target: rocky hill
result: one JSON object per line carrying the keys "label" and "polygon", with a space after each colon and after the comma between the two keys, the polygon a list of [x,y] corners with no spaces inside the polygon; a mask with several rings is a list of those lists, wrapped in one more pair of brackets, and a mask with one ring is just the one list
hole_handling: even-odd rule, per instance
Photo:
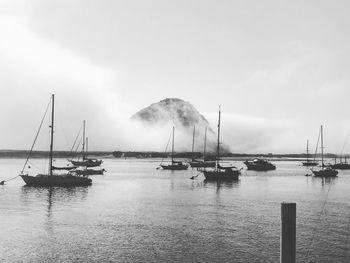
{"label": "rocky hill", "polygon": [[153,125],[166,124],[172,122],[176,125],[180,126],[185,127],[201,126],[210,128],[209,124],[205,117],[190,103],[177,98],[167,98],[151,105],[141,110],[132,116],[131,119],[141,121],[146,124]]}
{"label": "rocky hill", "polygon": [[[216,139],[215,134],[208,121],[192,104],[183,100],[176,98],[167,98],[142,109],[134,114],[131,119],[142,123],[146,126],[156,127],[169,129],[173,124],[176,130],[177,144],[176,142],[177,149],[190,150],[192,134],[194,125],[196,130],[195,147],[197,151],[202,151],[204,140],[204,135],[205,127],[207,127],[207,151],[215,151]],[[178,147],[181,142],[183,147]]]}

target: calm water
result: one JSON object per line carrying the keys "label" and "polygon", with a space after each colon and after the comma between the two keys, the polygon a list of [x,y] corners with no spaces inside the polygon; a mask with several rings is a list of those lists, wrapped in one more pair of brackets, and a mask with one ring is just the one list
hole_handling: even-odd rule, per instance
{"label": "calm water", "polygon": [[[317,262],[350,262],[348,228],[350,213],[350,171],[340,172],[338,178],[326,181],[317,178],[305,177],[307,169],[292,161],[276,162],[278,170],[266,173],[260,173],[243,170],[239,182],[230,184],[204,183],[201,175],[195,180],[188,179],[198,173],[194,170],[170,172],[156,169],[159,160],[134,160],[106,159],[103,167],[108,171],[106,175],[93,177],[93,185],[89,187],[59,188],[24,187],[21,177],[0,187],[0,261],[7,262],[219,262],[279,262],[280,206],[281,201],[297,202],[297,262],[306,262],[308,250],[313,260]],[[0,159],[0,180],[12,177],[20,171],[25,160],[19,159]],[[42,166],[46,161],[36,159],[31,169]],[[323,215],[319,216],[328,192],[328,196]],[[242,162],[234,162],[239,167],[244,167]]]}

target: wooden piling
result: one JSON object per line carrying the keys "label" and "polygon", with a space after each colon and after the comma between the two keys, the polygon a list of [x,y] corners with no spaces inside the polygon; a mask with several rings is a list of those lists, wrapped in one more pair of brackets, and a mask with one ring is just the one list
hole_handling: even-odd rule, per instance
{"label": "wooden piling", "polygon": [[296,263],[296,203],[281,203],[281,227],[280,250],[280,263]]}

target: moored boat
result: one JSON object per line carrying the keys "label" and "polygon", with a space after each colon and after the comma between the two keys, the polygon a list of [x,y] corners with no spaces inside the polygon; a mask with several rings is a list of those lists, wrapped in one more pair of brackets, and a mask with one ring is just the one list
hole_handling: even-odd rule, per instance
{"label": "moored boat", "polygon": [[322,124],[320,129],[321,141],[321,168],[320,170],[316,170],[312,169],[311,170],[315,177],[337,177],[338,171],[329,166],[327,166],[324,164],[323,151],[324,148],[323,143],[323,128]]}
{"label": "moored boat", "polygon": [[[90,185],[92,182],[91,178],[76,176],[69,173],[58,174],[53,172],[57,167],[52,166],[53,160],[53,148],[54,122],[54,93],[51,97],[51,104],[52,108],[51,119],[51,126],[50,124],[51,134],[50,132],[51,138],[49,160],[49,165],[48,174],[38,174],[35,176],[30,176],[29,174],[25,174],[24,170],[32,152],[37,136],[36,137],[30,151],[23,168],[21,172],[20,176],[27,185],[34,186],[69,186]],[[38,135],[41,128],[40,124],[39,130],[37,134]],[[46,112],[44,116],[45,119]]]}
{"label": "moored boat", "polygon": [[315,177],[337,177],[338,171],[330,167],[326,167],[320,170],[312,170],[312,174],[313,173]]}
{"label": "moored boat", "polygon": [[165,170],[186,170],[188,169],[188,165],[182,162],[173,161],[171,164],[165,165],[159,165]]}
{"label": "moored boat", "polygon": [[71,174],[63,174],[59,175],[47,174],[39,174],[35,176],[23,175],[21,175],[21,177],[26,184],[26,185],[33,186],[76,186],[91,185],[92,181],[90,178],[85,177],[75,176]]}
{"label": "moored boat", "polygon": [[309,160],[309,140],[307,140],[307,144],[306,157],[306,159],[307,157],[306,162],[302,162],[302,165],[305,166],[317,166],[318,164],[318,162],[316,162],[315,157],[316,157],[315,155],[313,161]]}
{"label": "moored boat", "polygon": [[106,170],[104,169],[77,169],[73,171],[72,170],[71,174],[82,175],[82,176],[95,175],[103,175]]}
{"label": "moored boat", "polygon": [[266,160],[258,158],[251,160],[247,160],[243,163],[247,166],[247,170],[262,171],[276,170],[276,166],[270,162]]}
{"label": "moored boat", "polygon": [[192,157],[193,155],[191,162],[189,162],[189,163],[192,168],[209,167],[215,167],[215,161],[207,161],[206,158],[206,141],[207,127],[205,127],[204,145],[203,156],[203,160],[198,160],[194,158],[194,140],[195,132],[195,128],[194,126],[193,135],[192,152]]}
{"label": "moored boat", "polygon": [[204,167],[202,168],[209,167],[215,167],[215,161],[204,161],[198,160],[194,160],[190,162],[190,166],[193,168],[197,168]]}
{"label": "moored boat", "polygon": [[79,166],[92,167],[96,167],[101,165],[103,161],[98,159],[88,158],[82,158],[84,159],[80,161],[78,160],[68,160],[75,166]]}
{"label": "moored boat", "polygon": [[215,166],[214,168],[204,168],[200,170],[203,174],[205,178],[206,181],[233,181],[238,180],[241,173],[240,170],[233,166],[227,167],[225,167],[221,166],[219,162],[220,158],[220,136],[221,114],[221,110],[219,106],[218,130],[217,145],[216,159]]}
{"label": "moored boat", "polygon": [[85,135],[86,129],[86,123],[84,119],[83,123],[83,127],[82,150],[82,159],[73,160],[71,159],[67,160],[70,162],[75,166],[80,167],[87,167],[91,168],[92,167],[96,167],[100,166],[103,162],[103,160],[94,158],[89,158],[87,157],[88,153],[88,137],[87,139]]}
{"label": "moored boat", "polygon": [[174,158],[174,142],[175,128],[173,125],[172,134],[172,146],[171,159],[171,163],[169,164],[160,164],[160,167],[165,170],[186,170],[188,169],[188,165],[187,164],[180,161],[175,161]]}
{"label": "moored boat", "polygon": [[350,169],[350,164],[346,162],[341,162],[339,163],[332,164],[329,166],[333,169],[342,170],[346,170]]}
{"label": "moored boat", "polygon": [[343,161],[341,156],[340,158],[340,162],[338,163],[337,164],[336,159],[335,157],[335,162],[334,164],[330,164],[329,166],[334,169],[341,170],[346,170],[350,169],[350,165],[347,161],[346,155],[345,157],[344,155],[344,157],[345,160]]}

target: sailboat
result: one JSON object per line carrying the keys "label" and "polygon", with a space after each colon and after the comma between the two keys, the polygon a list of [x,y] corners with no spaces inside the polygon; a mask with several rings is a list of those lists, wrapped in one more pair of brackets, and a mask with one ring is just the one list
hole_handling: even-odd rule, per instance
{"label": "sailboat", "polygon": [[320,129],[321,139],[321,168],[320,170],[316,170],[312,169],[311,170],[315,177],[337,177],[338,171],[328,166],[326,167],[324,164],[323,151],[324,147],[323,146],[323,128],[322,124]]}
{"label": "sailboat", "polygon": [[196,160],[194,157],[194,145],[195,139],[194,141],[195,135],[195,127],[194,125],[193,133],[192,150],[192,159],[190,163],[189,163],[192,168],[205,167],[215,167],[215,162],[213,161],[207,161],[205,160],[206,152],[206,143],[207,127],[205,127],[204,145],[203,156],[203,161],[199,160]]}
{"label": "sailboat", "polygon": [[276,168],[276,166],[267,160],[259,158],[256,158],[252,160],[247,160],[243,163],[247,166],[247,170],[262,171],[266,171],[275,170]]}
{"label": "sailboat", "polygon": [[74,166],[87,167],[96,167],[101,165],[103,161],[98,159],[92,158],[87,158],[87,139],[85,136],[86,123],[84,119],[83,124],[83,134],[82,153],[82,160],[69,160]]}
{"label": "sailboat", "polygon": [[41,124],[38,132],[24,166],[22,170],[20,175],[26,184],[26,185],[37,186],[67,186],[86,185],[90,185],[92,182],[91,178],[76,176],[69,173],[57,174],[52,173],[54,169],[53,165],[53,145],[54,139],[53,141],[54,129],[54,103],[55,95],[52,93],[51,100],[52,111],[51,116],[51,127],[50,125],[51,132],[49,161],[48,174],[38,174],[35,176],[31,176],[27,174],[24,174],[24,170],[32,152],[33,148],[41,127]]}
{"label": "sailboat", "polygon": [[188,169],[188,165],[183,163],[183,162],[178,161],[174,161],[174,136],[175,128],[173,125],[172,136],[172,147],[171,160],[171,164],[166,165],[160,164],[161,167],[165,170],[186,170]]}
{"label": "sailboat", "polygon": [[302,165],[305,166],[315,166],[319,164],[315,161],[315,159],[316,156],[314,156],[314,160],[312,161],[309,160],[309,140],[307,140],[306,156],[307,160],[306,158],[306,162],[302,162]]}
{"label": "sailboat", "polygon": [[345,158],[344,156],[345,160],[343,163],[341,156],[340,158],[340,162],[338,163],[331,164],[330,167],[334,169],[342,170],[346,170],[350,169],[350,165],[347,161],[346,155]]}
{"label": "sailboat", "polygon": [[[346,143],[346,141],[345,140],[343,147],[343,148],[339,157],[340,158],[340,162],[337,163],[337,158],[335,158],[335,163],[330,165],[333,169],[342,170],[346,170],[350,169],[350,163],[347,162],[347,156],[344,154],[343,153],[344,148]],[[344,156],[344,162],[343,160],[342,156],[343,158]]]}
{"label": "sailboat", "polygon": [[225,167],[221,166],[219,162],[220,158],[220,129],[221,111],[219,106],[218,130],[217,145],[216,161],[215,166],[214,168],[205,169],[205,167],[202,171],[207,181],[231,181],[238,180],[241,173],[237,168],[233,166],[229,167]]}
{"label": "sailboat", "polygon": [[[86,176],[91,175],[103,175],[106,170],[104,169],[97,169],[98,166],[86,166],[86,161],[84,164],[79,166],[75,168],[77,169],[71,170],[72,175],[73,174]],[[87,156],[88,148],[88,138],[86,138],[85,143],[86,146],[84,148],[86,147],[85,155],[85,161],[89,160],[94,162],[97,163],[98,163],[100,160],[102,164],[102,160],[92,159],[88,159],[86,156]],[[91,165],[89,162],[88,165]],[[76,161],[75,163],[77,163]]]}

